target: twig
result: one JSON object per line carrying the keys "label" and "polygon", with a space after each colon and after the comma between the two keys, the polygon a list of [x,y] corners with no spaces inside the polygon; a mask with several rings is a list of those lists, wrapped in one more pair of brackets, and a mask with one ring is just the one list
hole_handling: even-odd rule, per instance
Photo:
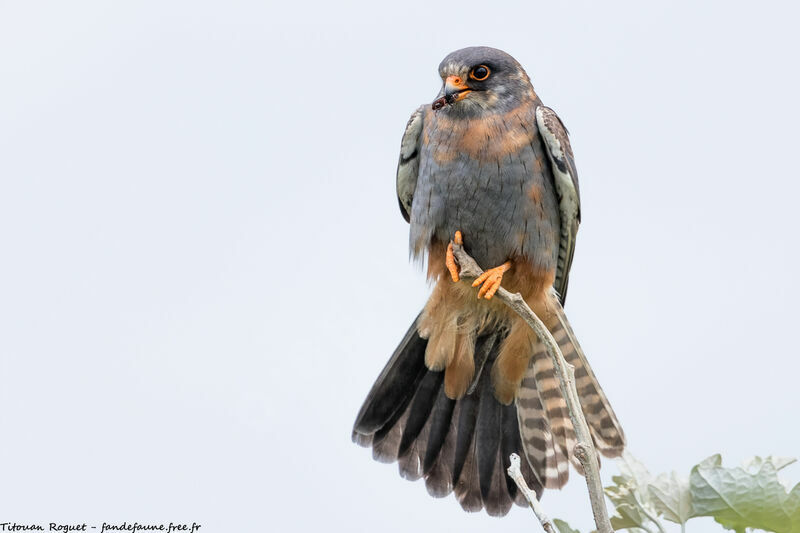
{"label": "twig", "polygon": [[545,513],[538,500],[535,493],[528,486],[521,472],[520,465],[520,457],[515,453],[510,454],[510,465],[507,472],[524,496],[530,505],[531,509],[539,520],[546,533],[557,533],[550,519]]}
{"label": "twig", "polygon": [[[522,318],[530,326],[545,345],[548,353],[552,359],[555,372],[559,380],[561,392],[565,400],[576,436],[577,443],[572,451],[583,467],[594,518],[598,533],[613,533],[604,499],[604,493],[599,471],[599,464],[597,456],[578,396],[574,378],[574,367],[566,362],[555,340],[545,325],[530,308],[519,293],[511,293],[501,286],[495,296],[507,305]],[[459,264],[461,277],[475,278],[484,272],[473,258],[467,254],[462,245],[453,242],[453,252]]]}

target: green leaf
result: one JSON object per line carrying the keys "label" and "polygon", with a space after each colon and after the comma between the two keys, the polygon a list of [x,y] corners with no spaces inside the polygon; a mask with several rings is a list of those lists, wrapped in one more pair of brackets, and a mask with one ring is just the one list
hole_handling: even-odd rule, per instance
{"label": "green leaf", "polygon": [[776,470],[780,470],[791,464],[795,463],[798,460],[794,458],[768,456],[763,458],[757,456],[743,463],[743,468],[750,473],[754,473],[758,471],[763,463],[766,461],[770,462],[774,465]]}
{"label": "green leaf", "polygon": [[618,467],[622,475],[628,483],[630,489],[635,491],[644,505],[650,505],[650,496],[648,492],[648,486],[654,479],[652,475],[644,465],[629,452],[625,451],[617,461]]}
{"label": "green leaf", "polygon": [[666,520],[681,524],[685,524],[688,519],[695,516],[693,510],[689,482],[688,478],[679,477],[674,470],[670,475],[665,473],[660,475],[651,482],[648,488],[652,503],[656,510],[663,515]]}
{"label": "green leaf", "polygon": [[558,519],[553,519],[553,523],[557,529],[559,533],[580,533],[579,531],[571,528],[568,523],[562,520]]}
{"label": "green leaf", "polygon": [[765,459],[756,458],[748,463],[746,467],[726,468],[722,467],[721,455],[717,454],[706,459],[692,469],[690,479],[690,489],[695,516],[711,516],[726,528],[743,532],[747,527],[782,533],[800,533],[800,484],[795,485],[789,493],[777,477],[777,471],[791,463],[785,459],[769,457]]}
{"label": "green leaf", "polygon": [[[604,489],[607,496],[615,506],[616,514],[610,518],[612,527],[616,530],[634,528],[640,528],[649,530],[653,522],[647,518],[640,508],[641,496],[638,492],[637,486],[634,480],[625,476],[615,476],[611,478],[617,485],[608,486]],[[651,514],[655,515],[654,509]]]}
{"label": "green leaf", "polygon": [[610,521],[612,526],[615,531],[626,529],[642,530],[649,531],[649,527],[650,522],[634,507],[627,505],[621,505],[616,507],[616,514],[610,517]]}

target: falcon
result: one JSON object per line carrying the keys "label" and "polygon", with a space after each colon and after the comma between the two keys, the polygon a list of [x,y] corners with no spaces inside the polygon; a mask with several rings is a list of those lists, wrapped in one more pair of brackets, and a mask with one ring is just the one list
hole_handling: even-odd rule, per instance
{"label": "falcon", "polygon": [[[581,214],[577,171],[566,128],[554,111],[542,104],[521,64],[505,52],[487,47],[469,47],[450,53],[438,66],[443,85],[433,104],[422,105],[411,116],[402,139],[396,182],[400,211],[410,226],[411,255],[427,262],[427,276],[434,286],[430,297],[372,387],[355,421],[352,440],[371,449],[377,461],[398,463],[401,476],[411,480],[424,478],[429,494],[440,498],[454,492],[463,509],[502,517],[514,504],[528,505],[506,472],[511,452],[521,456],[523,477],[540,498],[544,488],[561,488],[568,480],[570,462],[580,472],[580,464],[571,452],[577,441],[549,354],[529,326],[501,302],[492,299],[499,286],[520,293],[553,334],[567,361],[575,367],[576,387],[596,449],[609,458],[621,455],[625,445],[624,433],[569,324],[563,309]],[[486,272],[472,283],[460,278],[450,240],[461,244]]]}

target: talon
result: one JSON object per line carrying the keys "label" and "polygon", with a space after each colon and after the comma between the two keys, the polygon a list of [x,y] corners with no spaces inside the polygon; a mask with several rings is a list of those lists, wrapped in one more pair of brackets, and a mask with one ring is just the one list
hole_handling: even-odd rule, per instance
{"label": "talon", "polygon": [[507,262],[499,266],[487,270],[472,282],[472,287],[477,287],[481,285],[478,294],[479,299],[483,297],[488,300],[492,298],[501,285],[503,274],[511,268],[511,262]]}
{"label": "talon", "polygon": [[[450,273],[453,282],[459,282],[459,267],[456,262],[453,251],[453,244],[452,242],[448,244],[446,255],[446,266]],[[455,231],[454,242],[459,245],[463,244],[462,236],[460,231]]]}
{"label": "talon", "polygon": [[453,252],[453,244],[449,243],[447,248],[446,259],[446,266],[450,273],[453,282],[459,282],[459,269],[455,261],[455,258]]}

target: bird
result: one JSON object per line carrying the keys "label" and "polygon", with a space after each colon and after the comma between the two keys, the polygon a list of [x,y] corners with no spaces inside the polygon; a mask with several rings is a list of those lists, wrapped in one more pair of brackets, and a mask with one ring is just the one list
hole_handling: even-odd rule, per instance
{"label": "bird", "polygon": [[[561,488],[568,481],[570,464],[583,473],[572,452],[577,440],[554,368],[542,342],[521,318],[493,296],[500,286],[521,295],[554,336],[566,360],[574,366],[577,391],[596,449],[606,457],[619,457],[625,448],[625,435],[578,342],[563,309],[581,216],[578,177],[566,126],[553,110],[543,105],[522,65],[507,53],[491,47],[477,46],[456,50],[445,57],[437,69],[443,83],[434,103],[422,105],[411,115],[402,138],[396,180],[399,209],[410,226],[409,246],[412,257],[427,263],[427,276],[433,287],[430,296],[370,390],[358,414],[352,432],[353,442],[372,449],[374,460],[398,463],[401,476],[412,481],[424,478],[427,491],[436,498],[454,493],[463,510],[503,517],[515,503],[526,507],[525,497],[506,473],[512,452],[522,457],[522,476],[540,499],[545,488]],[[461,278],[452,243],[460,243],[485,272],[472,282]]]}

